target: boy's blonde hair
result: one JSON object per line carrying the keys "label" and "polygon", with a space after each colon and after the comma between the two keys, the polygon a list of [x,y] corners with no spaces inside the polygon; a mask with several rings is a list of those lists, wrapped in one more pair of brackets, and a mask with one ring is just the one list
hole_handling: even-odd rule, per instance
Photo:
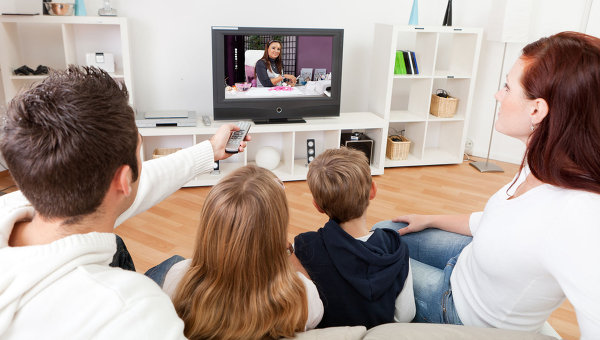
{"label": "boy's blonde hair", "polygon": [[368,207],[372,181],[370,168],[368,160],[362,151],[342,147],[338,149],[328,149],[318,156],[310,164],[307,178],[307,182],[316,204],[332,219],[339,223],[345,222],[362,216]]}

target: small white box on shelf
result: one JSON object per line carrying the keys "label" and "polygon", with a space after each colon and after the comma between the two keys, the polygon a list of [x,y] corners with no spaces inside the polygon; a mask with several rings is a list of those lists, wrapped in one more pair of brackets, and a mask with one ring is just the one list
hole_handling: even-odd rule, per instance
{"label": "small white box on shelf", "polygon": [[104,70],[109,73],[115,73],[115,68],[114,55],[111,53],[95,52],[97,53],[86,53],[86,66],[94,66]]}

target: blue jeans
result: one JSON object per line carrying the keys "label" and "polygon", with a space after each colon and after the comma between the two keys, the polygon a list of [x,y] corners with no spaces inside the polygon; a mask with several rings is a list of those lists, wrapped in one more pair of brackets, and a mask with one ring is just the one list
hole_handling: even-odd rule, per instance
{"label": "blue jeans", "polygon": [[[455,264],[463,248],[471,242],[471,237],[432,228],[419,232],[402,235],[402,241],[408,245],[410,257],[416,307],[416,315],[412,322],[453,324],[462,325],[453,301],[450,277]],[[397,223],[390,221],[384,221],[374,224],[373,229],[382,228],[397,230],[406,227],[407,223]]]}
{"label": "blue jeans", "polygon": [[183,256],[175,255],[157,265],[151,268],[144,274],[150,278],[158,284],[162,289],[166,275],[173,265],[185,259]]}

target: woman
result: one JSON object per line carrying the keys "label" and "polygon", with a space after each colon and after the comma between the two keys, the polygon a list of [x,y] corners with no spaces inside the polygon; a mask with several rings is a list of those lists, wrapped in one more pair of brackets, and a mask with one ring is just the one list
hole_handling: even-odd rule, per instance
{"label": "woman", "polygon": [[255,339],[293,337],[296,332],[315,327],[322,318],[323,306],[316,288],[296,258],[288,255],[287,248],[288,205],[282,182],[271,171],[255,166],[245,166],[231,173],[212,188],[203,205],[193,258],[176,263],[168,272],[164,280],[163,290],[172,297],[177,312],[185,324],[184,335],[191,339]]}
{"label": "woman", "polygon": [[257,86],[269,87],[282,86],[285,82],[292,86],[295,86],[297,78],[292,75],[286,74],[283,73],[283,66],[281,56],[281,51],[282,45],[280,41],[276,40],[270,40],[266,45],[263,57],[257,61],[255,68],[256,75],[258,79]]}
{"label": "woman", "polygon": [[600,235],[600,39],[580,33],[563,32],[527,45],[507,76],[507,84],[495,95],[501,106],[495,127],[497,131],[516,138],[527,145],[520,172],[515,179],[491,197],[483,211],[463,216],[436,216],[414,215],[402,216],[375,226],[399,229],[410,250],[417,309],[416,321],[460,324],[526,330],[539,330],[551,313],[567,298],[574,305],[583,339],[600,338],[600,272],[596,268],[600,253],[597,243]]}

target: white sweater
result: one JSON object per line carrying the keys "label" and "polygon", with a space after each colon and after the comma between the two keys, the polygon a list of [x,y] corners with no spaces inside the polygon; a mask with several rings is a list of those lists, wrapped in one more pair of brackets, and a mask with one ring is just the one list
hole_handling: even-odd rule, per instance
{"label": "white sweater", "polygon": [[[0,338],[5,339],[172,339],[183,339],[183,323],[178,317],[170,300],[152,280],[140,274],[108,266],[116,250],[115,236],[111,233],[94,233],[72,235],[44,245],[17,247],[9,247],[8,242],[14,223],[32,218],[34,209],[19,191],[0,197]],[[212,169],[213,155],[211,144],[207,141],[172,155],[143,163],[140,179],[139,190],[134,203],[118,220],[116,225],[161,201],[199,173],[208,172]]]}
{"label": "white sweater", "polygon": [[516,198],[508,200],[530,171],[525,168],[518,181],[507,194],[508,184],[491,197],[482,213],[471,214],[470,225],[474,240],[462,251],[451,277],[451,285],[458,314],[465,325],[483,326],[530,331],[538,331],[552,312],[562,303],[566,296],[574,306],[583,339],[600,339],[600,271],[597,266],[600,255],[600,195],[582,191],[564,189],[547,184],[536,187]]}
{"label": "white sweater", "polygon": [[[318,291],[314,283],[300,272],[297,272],[305,287],[307,295],[308,309],[308,316],[305,330],[314,329],[322,319],[324,311],[324,307],[319,295]],[[163,286],[163,290],[173,299],[177,286],[187,271],[188,271],[191,264],[191,259],[187,259],[177,263],[171,267],[166,276]]]}

